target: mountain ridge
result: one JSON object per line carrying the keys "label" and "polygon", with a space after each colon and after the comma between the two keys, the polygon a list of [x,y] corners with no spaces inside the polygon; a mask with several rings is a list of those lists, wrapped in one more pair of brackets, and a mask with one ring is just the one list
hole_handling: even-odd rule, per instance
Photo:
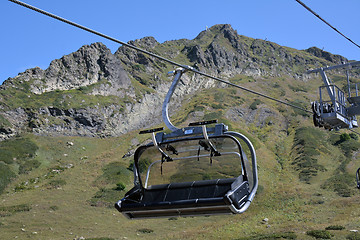
{"label": "mountain ridge", "polygon": [[[0,86],[1,103],[3,122],[1,139],[5,139],[17,132],[27,129],[39,134],[59,134],[87,136],[117,136],[132,130],[158,124],[162,120],[156,120],[160,114],[161,103],[172,78],[166,75],[173,67],[156,59],[122,46],[113,54],[106,46],[101,43],[82,46],[79,50],[52,61],[47,69],[43,70],[39,68],[29,69],[15,77],[7,80]],[[184,39],[168,41],[161,44],[152,37],[147,37],[129,42],[129,43],[177,61],[222,78],[231,78],[238,75],[256,77],[287,77],[297,80],[305,81],[312,76],[304,74],[307,68],[339,63],[348,60],[343,57],[329,53],[313,47],[306,50],[297,50],[281,46],[275,43],[263,40],[250,38],[240,35],[229,24],[218,24],[200,33],[192,40]],[[196,92],[200,86],[205,87],[215,86],[213,81],[202,77],[189,74],[183,76],[183,80],[189,86],[181,85],[174,97],[174,102],[181,102],[184,96]],[[47,101],[43,99],[37,105],[29,104],[27,100],[46,98],[46,95],[54,95],[53,101]],[[51,123],[52,126],[43,121],[46,116],[55,117],[62,120],[57,124]],[[10,102],[14,96],[18,105]],[[143,110],[151,108],[151,103],[155,111],[147,111]],[[91,100],[91,96],[95,96],[95,101]],[[143,111],[140,115],[138,111]]]}

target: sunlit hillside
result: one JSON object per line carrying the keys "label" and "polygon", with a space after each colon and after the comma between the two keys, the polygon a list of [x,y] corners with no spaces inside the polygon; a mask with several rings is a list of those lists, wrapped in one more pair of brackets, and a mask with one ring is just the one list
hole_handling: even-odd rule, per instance
{"label": "sunlit hillside", "polygon": [[[48,70],[33,69],[5,82],[0,91],[2,111],[0,117],[2,140],[0,144],[0,223],[1,239],[229,239],[360,239],[360,191],[356,188],[355,171],[360,165],[360,144],[358,134],[348,130],[330,131],[314,127],[311,114],[261,97],[245,91],[208,80],[193,73],[185,73],[169,109],[172,122],[179,127],[186,127],[190,122],[215,119],[227,125],[230,130],[242,133],[251,140],[256,150],[259,176],[259,188],[253,202],[245,213],[238,215],[183,217],[137,220],[128,220],[113,207],[133,185],[132,165],[134,149],[150,141],[150,135],[138,135],[139,130],[156,127],[164,127],[161,118],[161,103],[172,79],[165,73],[173,68],[154,59],[122,48],[111,57],[103,45],[97,44],[81,48],[78,53],[56,60]],[[274,43],[249,38],[239,35],[227,25],[216,25],[193,40],[178,40],[159,44],[148,38],[133,42],[155,52],[217,75],[234,83],[310,110],[310,102],[318,99],[318,87],[323,84],[319,75],[306,75],[305,71],[309,68],[335,63],[343,57],[332,55],[331,60],[315,56],[313,50],[301,51],[280,46]],[[122,72],[115,76],[127,76],[123,85],[117,87],[113,73],[107,67],[110,61],[121,64]],[[328,73],[332,80],[342,89],[346,90],[346,77],[342,71]],[[72,71],[90,81],[85,85],[65,85]],[[79,55],[92,52],[104,61],[89,61],[96,65],[84,64]],[[54,77],[50,71],[57,68],[61,81],[50,83],[45,79]],[[354,84],[360,81],[356,69],[350,79]],[[95,71],[86,72],[88,65]]]}

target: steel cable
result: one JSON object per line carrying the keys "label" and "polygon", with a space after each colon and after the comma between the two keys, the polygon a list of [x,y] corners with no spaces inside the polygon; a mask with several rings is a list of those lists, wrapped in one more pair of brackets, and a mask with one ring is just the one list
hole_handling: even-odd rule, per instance
{"label": "steel cable", "polygon": [[296,0],[297,2],[310,12],[326,24],[346,39],[359,48],[360,48],[360,45],[357,44],[334,27],[324,19],[321,17],[315,12],[302,2],[300,0]]}

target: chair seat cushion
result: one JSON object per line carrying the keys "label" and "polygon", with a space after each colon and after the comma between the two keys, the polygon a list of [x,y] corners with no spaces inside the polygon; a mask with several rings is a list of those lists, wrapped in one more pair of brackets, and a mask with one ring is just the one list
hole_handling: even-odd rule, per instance
{"label": "chair seat cushion", "polygon": [[231,190],[231,185],[237,178],[232,178],[228,179],[220,179],[178,183],[174,183],[150,186],[149,188],[143,190],[143,194],[141,200],[137,201],[126,197],[120,201],[122,205],[117,207],[119,211],[135,211],[136,209],[147,210],[161,209],[180,208],[194,208],[210,206],[215,206],[228,205],[229,201],[225,196],[228,191]]}

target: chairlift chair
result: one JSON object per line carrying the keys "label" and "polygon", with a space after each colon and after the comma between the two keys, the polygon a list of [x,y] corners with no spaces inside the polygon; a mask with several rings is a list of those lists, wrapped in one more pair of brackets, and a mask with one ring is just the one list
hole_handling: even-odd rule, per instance
{"label": "chairlift chair", "polygon": [[[168,115],[168,104],[175,88],[184,70],[176,69],[173,83],[165,99],[163,106],[163,118],[166,125],[172,132],[164,133],[162,128],[142,131],[141,134],[148,133],[152,135],[152,142],[137,149],[134,155],[134,187],[126,193],[124,198],[118,201],[114,206],[129,219],[140,218],[169,217],[223,214],[237,214],[246,211],[254,197],[258,186],[256,156],[254,148],[250,141],[242,134],[228,130],[227,126],[223,124],[217,124],[213,127],[207,127],[208,124],[216,124],[217,120],[192,123],[187,127],[180,129],[176,128],[170,121]],[[245,144],[251,156],[250,163],[241,144]]]}
{"label": "chairlift chair", "polygon": [[[320,73],[324,83],[324,86],[319,87],[319,94],[320,100],[312,102],[313,117],[314,125],[317,127],[323,127],[327,130],[349,129],[358,127],[356,116],[360,114],[360,97],[358,93],[358,87],[356,83],[355,87],[356,91],[352,93],[349,77],[349,70],[360,65],[360,61],[359,61],[322,68],[320,68],[308,71],[307,73]],[[344,68],[346,69],[348,88],[348,98],[346,98],[345,92],[340,89],[330,81],[326,74],[326,71],[332,70]]]}

